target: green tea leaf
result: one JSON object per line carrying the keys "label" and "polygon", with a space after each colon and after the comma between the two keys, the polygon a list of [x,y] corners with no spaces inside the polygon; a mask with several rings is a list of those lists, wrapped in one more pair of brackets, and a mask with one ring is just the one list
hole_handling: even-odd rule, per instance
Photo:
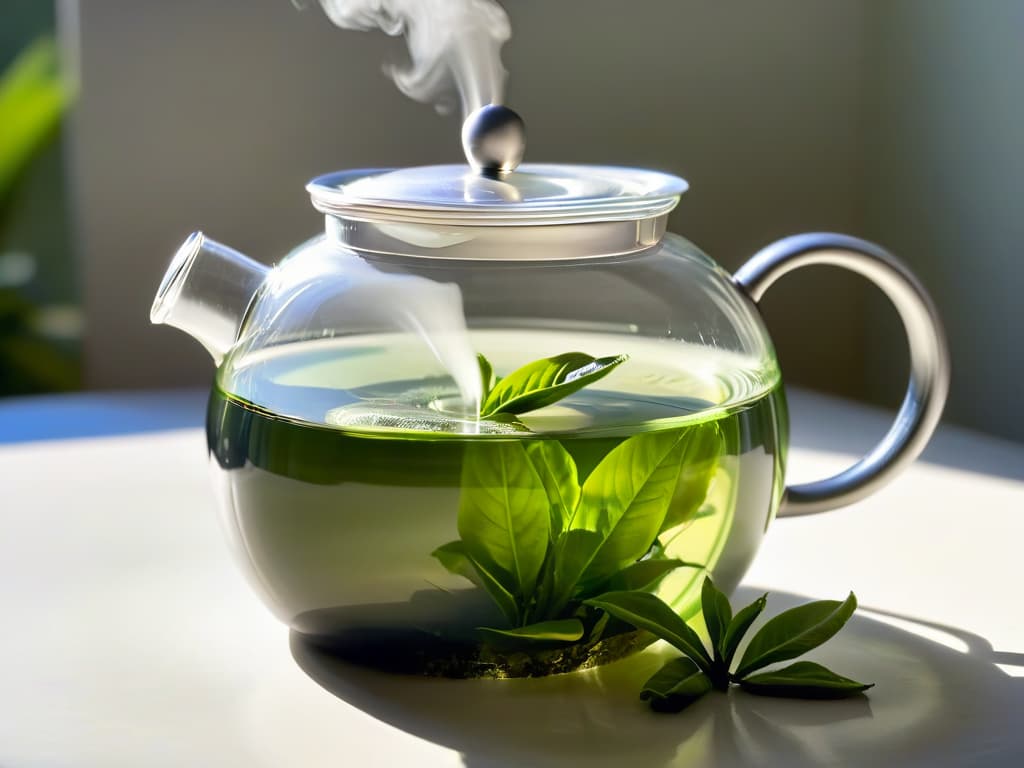
{"label": "green tea leaf", "polygon": [[555,549],[555,583],[550,608],[555,614],[570,600],[580,584],[598,585],[647,554],[660,529],[674,485],[682,450],[679,431],[641,433],[619,444],[605,456],[584,483],[576,513]]}
{"label": "green tea leaf", "polygon": [[465,578],[478,586],[482,586],[481,581],[473,564],[465,550],[465,545],[460,539],[444,545],[434,550],[430,555],[438,560],[443,567],[451,573]]}
{"label": "green tea leaf", "polygon": [[578,618],[569,618],[560,620],[540,622],[508,630],[483,627],[477,628],[486,641],[505,647],[511,647],[535,644],[541,642],[547,643],[554,642],[574,642],[580,640],[584,633],[584,626]]}
{"label": "green tea leaf", "polygon": [[516,370],[496,383],[481,407],[481,415],[485,418],[501,412],[518,414],[545,407],[599,380],[628,358],[624,356],[597,358],[578,352],[572,352],[532,362]]}
{"label": "green tea leaf", "polygon": [[564,532],[555,545],[553,560],[554,565],[551,591],[545,606],[547,616],[559,615],[575,594],[581,577],[594,555],[601,547],[604,537],[593,531],[582,529],[571,529]]}
{"label": "green tea leaf", "polygon": [[814,699],[835,699],[849,697],[873,687],[873,684],[864,684],[836,674],[819,664],[802,660],[784,668],[746,677],[739,683],[743,689],[759,695]]}
{"label": "green tea leaf", "polygon": [[752,603],[739,611],[732,619],[724,636],[721,655],[727,669],[730,665],[742,638],[756,619],[763,611],[766,605],[767,595],[766,593]]}
{"label": "green tea leaf", "polygon": [[841,603],[837,601],[817,601],[788,610],[768,621],[751,640],[745,651],[736,673],[736,678],[743,678],[752,672],[773,663],[794,658],[822,644],[836,634],[853,614],[857,605],[855,595],[851,592],[847,599]]}
{"label": "green tea leaf", "polygon": [[599,617],[595,623],[587,639],[589,643],[596,643],[602,636],[606,628],[611,615],[606,612],[602,611],[599,613]]}
{"label": "green tea leaf", "polygon": [[645,683],[640,695],[640,699],[649,701],[653,710],[661,712],[679,712],[711,690],[712,683],[709,677],[688,657],[678,657],[669,661]]}
{"label": "green tea leaf", "polygon": [[576,465],[572,457],[557,440],[538,440],[529,442],[526,447],[526,451],[546,490],[550,504],[551,527],[550,532],[551,541],[555,542],[568,525],[577,507],[581,494]]}
{"label": "green tea leaf", "polygon": [[487,398],[494,385],[494,378],[493,367],[487,358],[482,354],[478,353],[477,358],[480,372],[482,387],[481,398],[480,402],[483,403]]}
{"label": "green tea leaf", "polygon": [[718,425],[713,421],[688,428],[684,436],[685,445],[675,491],[659,535],[664,532],[696,518],[707,497],[709,488],[717,470],[720,458],[724,451],[725,443]]}
{"label": "green tea leaf", "polygon": [[522,624],[534,623],[545,620],[562,618],[567,615],[563,612],[556,614],[547,610],[554,587],[554,565],[553,550],[549,548],[534,594],[524,602],[524,610],[522,618]]}
{"label": "green tea leaf", "polygon": [[602,609],[619,619],[647,631],[668,642],[692,659],[706,673],[710,673],[712,661],[698,635],[668,605],[652,594],[639,591],[611,592],[583,602],[587,605]]}
{"label": "green tea leaf", "polygon": [[548,550],[550,519],[548,495],[541,480],[521,443],[508,441],[467,445],[463,460],[462,489],[458,514],[458,530],[467,554],[510,593],[523,601],[532,596]]}
{"label": "green tea leaf", "polygon": [[518,603],[512,593],[484,566],[471,558],[471,562],[478,576],[480,583],[505,617],[511,626],[517,626],[521,620],[521,611]]}
{"label": "green tea leaf", "polygon": [[716,659],[721,660],[725,658],[724,649],[724,640],[729,626],[732,620],[732,610],[727,597],[714,584],[710,576],[706,576],[702,588],[701,602],[702,612]]}
{"label": "green tea leaf", "polygon": [[605,591],[630,591],[635,590],[650,591],[670,572],[681,567],[701,568],[704,566],[676,559],[663,559],[652,558],[633,563],[612,576],[607,582]]}
{"label": "green tea leaf", "polygon": [[583,484],[580,505],[571,527],[598,532],[603,538],[600,548],[593,554],[582,576],[586,580],[606,578],[642,557],[650,548],[662,527],[677,479],[684,447],[679,431],[664,431],[638,434],[628,439],[609,452]]}

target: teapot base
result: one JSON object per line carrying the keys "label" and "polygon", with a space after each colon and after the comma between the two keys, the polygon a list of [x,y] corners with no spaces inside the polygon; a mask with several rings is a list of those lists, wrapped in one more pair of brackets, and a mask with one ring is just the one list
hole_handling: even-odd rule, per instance
{"label": "teapot base", "polygon": [[422,631],[389,628],[381,629],[367,628],[347,630],[338,635],[320,636],[297,633],[309,643],[348,662],[387,673],[460,679],[495,679],[540,677],[577,671],[613,662],[643,650],[657,638],[644,631],[626,631],[590,642],[584,641],[566,646],[542,648],[532,651],[504,651],[489,644],[466,642],[438,637]]}

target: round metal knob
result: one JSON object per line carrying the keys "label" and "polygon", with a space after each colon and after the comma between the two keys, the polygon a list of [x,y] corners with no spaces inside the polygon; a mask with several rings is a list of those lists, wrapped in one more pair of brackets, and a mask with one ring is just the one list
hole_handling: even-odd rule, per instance
{"label": "round metal knob", "polygon": [[525,128],[523,120],[516,112],[502,105],[489,104],[474,111],[465,120],[462,130],[462,142],[467,161],[480,173],[490,176],[499,176],[512,172],[521,162],[525,148]]}

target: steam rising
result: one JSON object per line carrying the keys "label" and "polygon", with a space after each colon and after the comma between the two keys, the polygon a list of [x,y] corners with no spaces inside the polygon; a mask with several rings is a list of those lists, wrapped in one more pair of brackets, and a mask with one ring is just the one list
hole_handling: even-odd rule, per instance
{"label": "steam rising", "polygon": [[434,104],[439,111],[448,112],[453,108],[456,96],[461,104],[463,116],[489,103],[503,103],[506,72],[501,62],[500,50],[511,34],[509,20],[504,10],[493,0],[319,0],[332,23],[342,28],[358,30],[379,29],[391,36],[405,35],[411,61],[408,67],[389,65],[384,69],[403,93],[418,101]]}

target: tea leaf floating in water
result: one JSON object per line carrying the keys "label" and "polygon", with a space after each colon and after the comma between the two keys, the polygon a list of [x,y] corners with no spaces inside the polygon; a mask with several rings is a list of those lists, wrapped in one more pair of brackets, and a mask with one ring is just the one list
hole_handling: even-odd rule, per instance
{"label": "tea leaf floating in water", "polygon": [[[602,378],[628,358],[623,355],[598,359],[579,352],[570,352],[551,358],[539,360],[522,367],[496,383],[486,394],[481,406],[481,416],[485,418],[503,413],[520,414],[550,405]],[[490,365],[483,356],[479,355],[482,376],[490,374]]]}
{"label": "tea leaf floating in water", "polygon": [[845,601],[817,601],[786,611],[767,622],[750,642],[736,672],[730,672],[734,654],[742,637],[765,606],[765,595],[734,615],[726,597],[707,576],[702,591],[702,611],[712,644],[712,654],[708,653],[699,637],[670,608],[654,595],[641,592],[613,592],[585,601],[587,605],[604,610],[610,615],[654,634],[679,649],[685,655],[671,660],[643,685],[641,696],[657,712],[678,712],[714,688],[725,692],[732,682],[757,695],[815,699],[837,699],[856,695],[874,686],[843,677],[814,662],[801,661],[784,668],[754,675],[749,673],[769,664],[793,658],[824,643],[838,632],[855,611],[857,603],[852,592]]}

